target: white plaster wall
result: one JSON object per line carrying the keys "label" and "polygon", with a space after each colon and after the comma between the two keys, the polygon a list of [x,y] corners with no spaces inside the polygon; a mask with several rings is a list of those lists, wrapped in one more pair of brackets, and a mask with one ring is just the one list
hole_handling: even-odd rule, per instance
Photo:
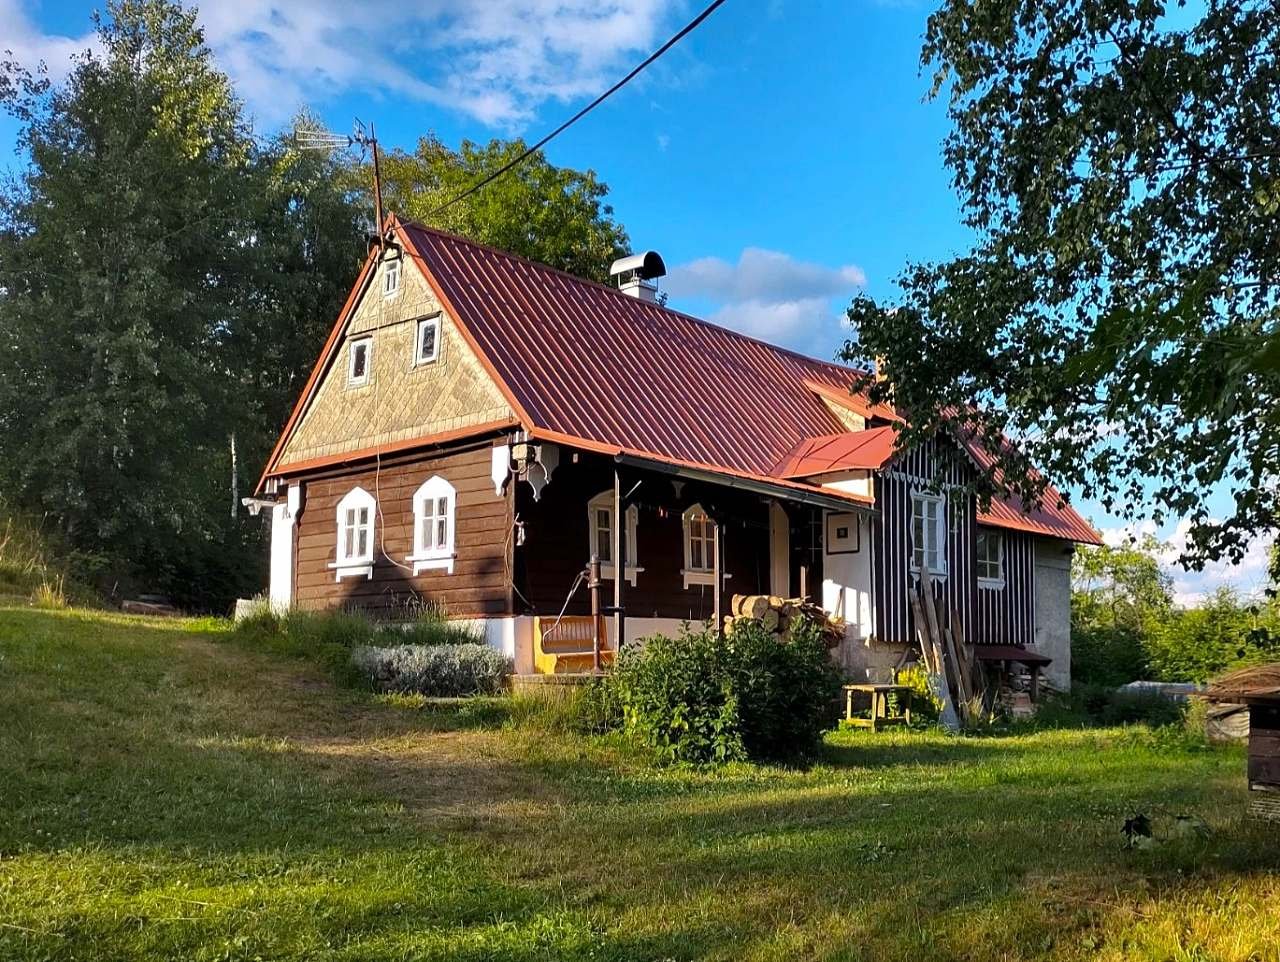
{"label": "white plaster wall", "polygon": [[826,553],[823,560],[824,576],[822,587],[822,606],[827,612],[846,621],[850,640],[860,641],[874,633],[871,575],[870,529],[868,519],[851,513],[850,518],[859,528],[859,550],[853,553]]}
{"label": "white plaster wall", "polygon": [[294,567],[294,528],[300,504],[301,491],[299,484],[291,484],[288,489],[285,500],[272,508],[272,525],[270,555],[269,596],[271,606],[279,611],[291,607]]}
{"label": "white plaster wall", "polygon": [[1069,690],[1071,682],[1070,582],[1071,546],[1061,541],[1037,540],[1035,547],[1035,613],[1034,648],[1053,659],[1043,675],[1050,686],[1060,690]]}

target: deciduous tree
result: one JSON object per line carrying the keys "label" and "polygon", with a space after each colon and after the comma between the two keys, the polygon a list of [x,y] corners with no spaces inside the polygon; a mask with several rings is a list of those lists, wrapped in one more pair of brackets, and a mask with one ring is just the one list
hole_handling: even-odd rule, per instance
{"label": "deciduous tree", "polygon": [[[1280,6],[1248,0],[1210,0],[1193,8],[1149,0],[946,0],[928,22],[923,57],[937,94],[948,96],[954,128],[943,147],[974,238],[972,249],[947,262],[910,264],[900,278],[902,296],[890,305],[859,297],[848,312],[859,336],[843,353],[853,361],[883,358],[894,400],[910,422],[908,442],[961,419],[997,457],[987,483],[1034,497],[1043,489],[1031,461],[1123,515],[1191,518],[1188,562],[1240,556],[1252,535],[1277,528],[1280,437]],[[1232,493],[1233,511],[1213,520],[1205,496],[1221,484]],[[1019,451],[1001,444],[1006,431],[1021,442]]]}

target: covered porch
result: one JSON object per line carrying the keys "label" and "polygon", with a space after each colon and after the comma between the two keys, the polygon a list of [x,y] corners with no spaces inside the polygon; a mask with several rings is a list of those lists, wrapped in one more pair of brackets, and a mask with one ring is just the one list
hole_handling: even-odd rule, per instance
{"label": "covered porch", "polygon": [[[686,624],[708,623],[722,627],[732,594],[806,597],[849,624],[852,632],[863,638],[871,634],[871,500],[786,482],[749,479],[632,455],[561,451],[555,472],[535,498],[529,486],[518,486],[516,510],[520,539],[514,553],[513,589],[517,611],[532,618],[531,649],[525,668],[536,674],[591,673],[610,664],[620,638],[630,642],[657,633],[675,634]],[[598,563],[599,576],[592,578],[592,558]]]}

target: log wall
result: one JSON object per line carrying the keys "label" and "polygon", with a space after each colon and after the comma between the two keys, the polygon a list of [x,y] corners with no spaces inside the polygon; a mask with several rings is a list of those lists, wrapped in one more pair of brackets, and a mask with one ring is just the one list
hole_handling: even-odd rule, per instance
{"label": "log wall", "polygon": [[[730,594],[767,593],[769,580],[768,504],[758,498],[740,497],[724,488],[713,492],[685,483],[679,495],[667,476],[640,473],[632,476],[643,480],[635,495],[638,512],[636,560],[640,568],[635,586],[624,585],[627,616],[685,619],[697,623],[713,615],[713,593],[711,585],[692,585],[686,590],[681,576],[684,560],[682,511],[698,502],[709,508],[712,495],[721,501],[729,518],[723,531],[726,579],[722,604],[727,614]],[[517,486],[517,511],[525,531],[525,544],[516,550],[516,607],[522,613],[557,616],[579,571],[587,564],[591,553],[587,502],[613,486],[613,462],[606,458],[580,452],[576,462],[567,450],[538,502],[534,502],[527,485]],[[565,611],[570,614],[589,614],[589,593],[580,586]],[[604,603],[612,603],[613,581],[605,580]]]}
{"label": "log wall", "polygon": [[[485,442],[393,462],[385,461],[380,471],[370,466],[303,477],[303,503],[297,526],[297,550],[294,595],[297,606],[308,609],[350,607],[390,614],[412,602],[430,602],[441,606],[449,616],[511,614],[510,538],[513,492],[496,494],[490,477],[491,465],[490,442]],[[405,558],[411,551],[413,526],[412,495],[423,482],[438,473],[456,488],[454,571],[428,570],[414,577]],[[373,578],[348,577],[338,582],[328,565],[335,560],[337,532],[336,507],[339,500],[358,485],[378,498]]]}

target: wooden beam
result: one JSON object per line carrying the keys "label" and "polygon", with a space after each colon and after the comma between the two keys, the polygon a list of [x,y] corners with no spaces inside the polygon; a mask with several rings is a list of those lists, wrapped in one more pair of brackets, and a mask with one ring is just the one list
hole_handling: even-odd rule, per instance
{"label": "wooden beam", "polygon": [[615,651],[620,654],[625,641],[624,584],[626,577],[626,512],[622,490],[622,476],[620,467],[615,465],[614,472],[613,511],[614,521],[612,553],[615,572],[613,614],[615,645]]}
{"label": "wooden beam", "polygon": [[723,634],[722,587],[722,549],[721,526],[719,520],[713,520],[713,623],[718,634]]}

